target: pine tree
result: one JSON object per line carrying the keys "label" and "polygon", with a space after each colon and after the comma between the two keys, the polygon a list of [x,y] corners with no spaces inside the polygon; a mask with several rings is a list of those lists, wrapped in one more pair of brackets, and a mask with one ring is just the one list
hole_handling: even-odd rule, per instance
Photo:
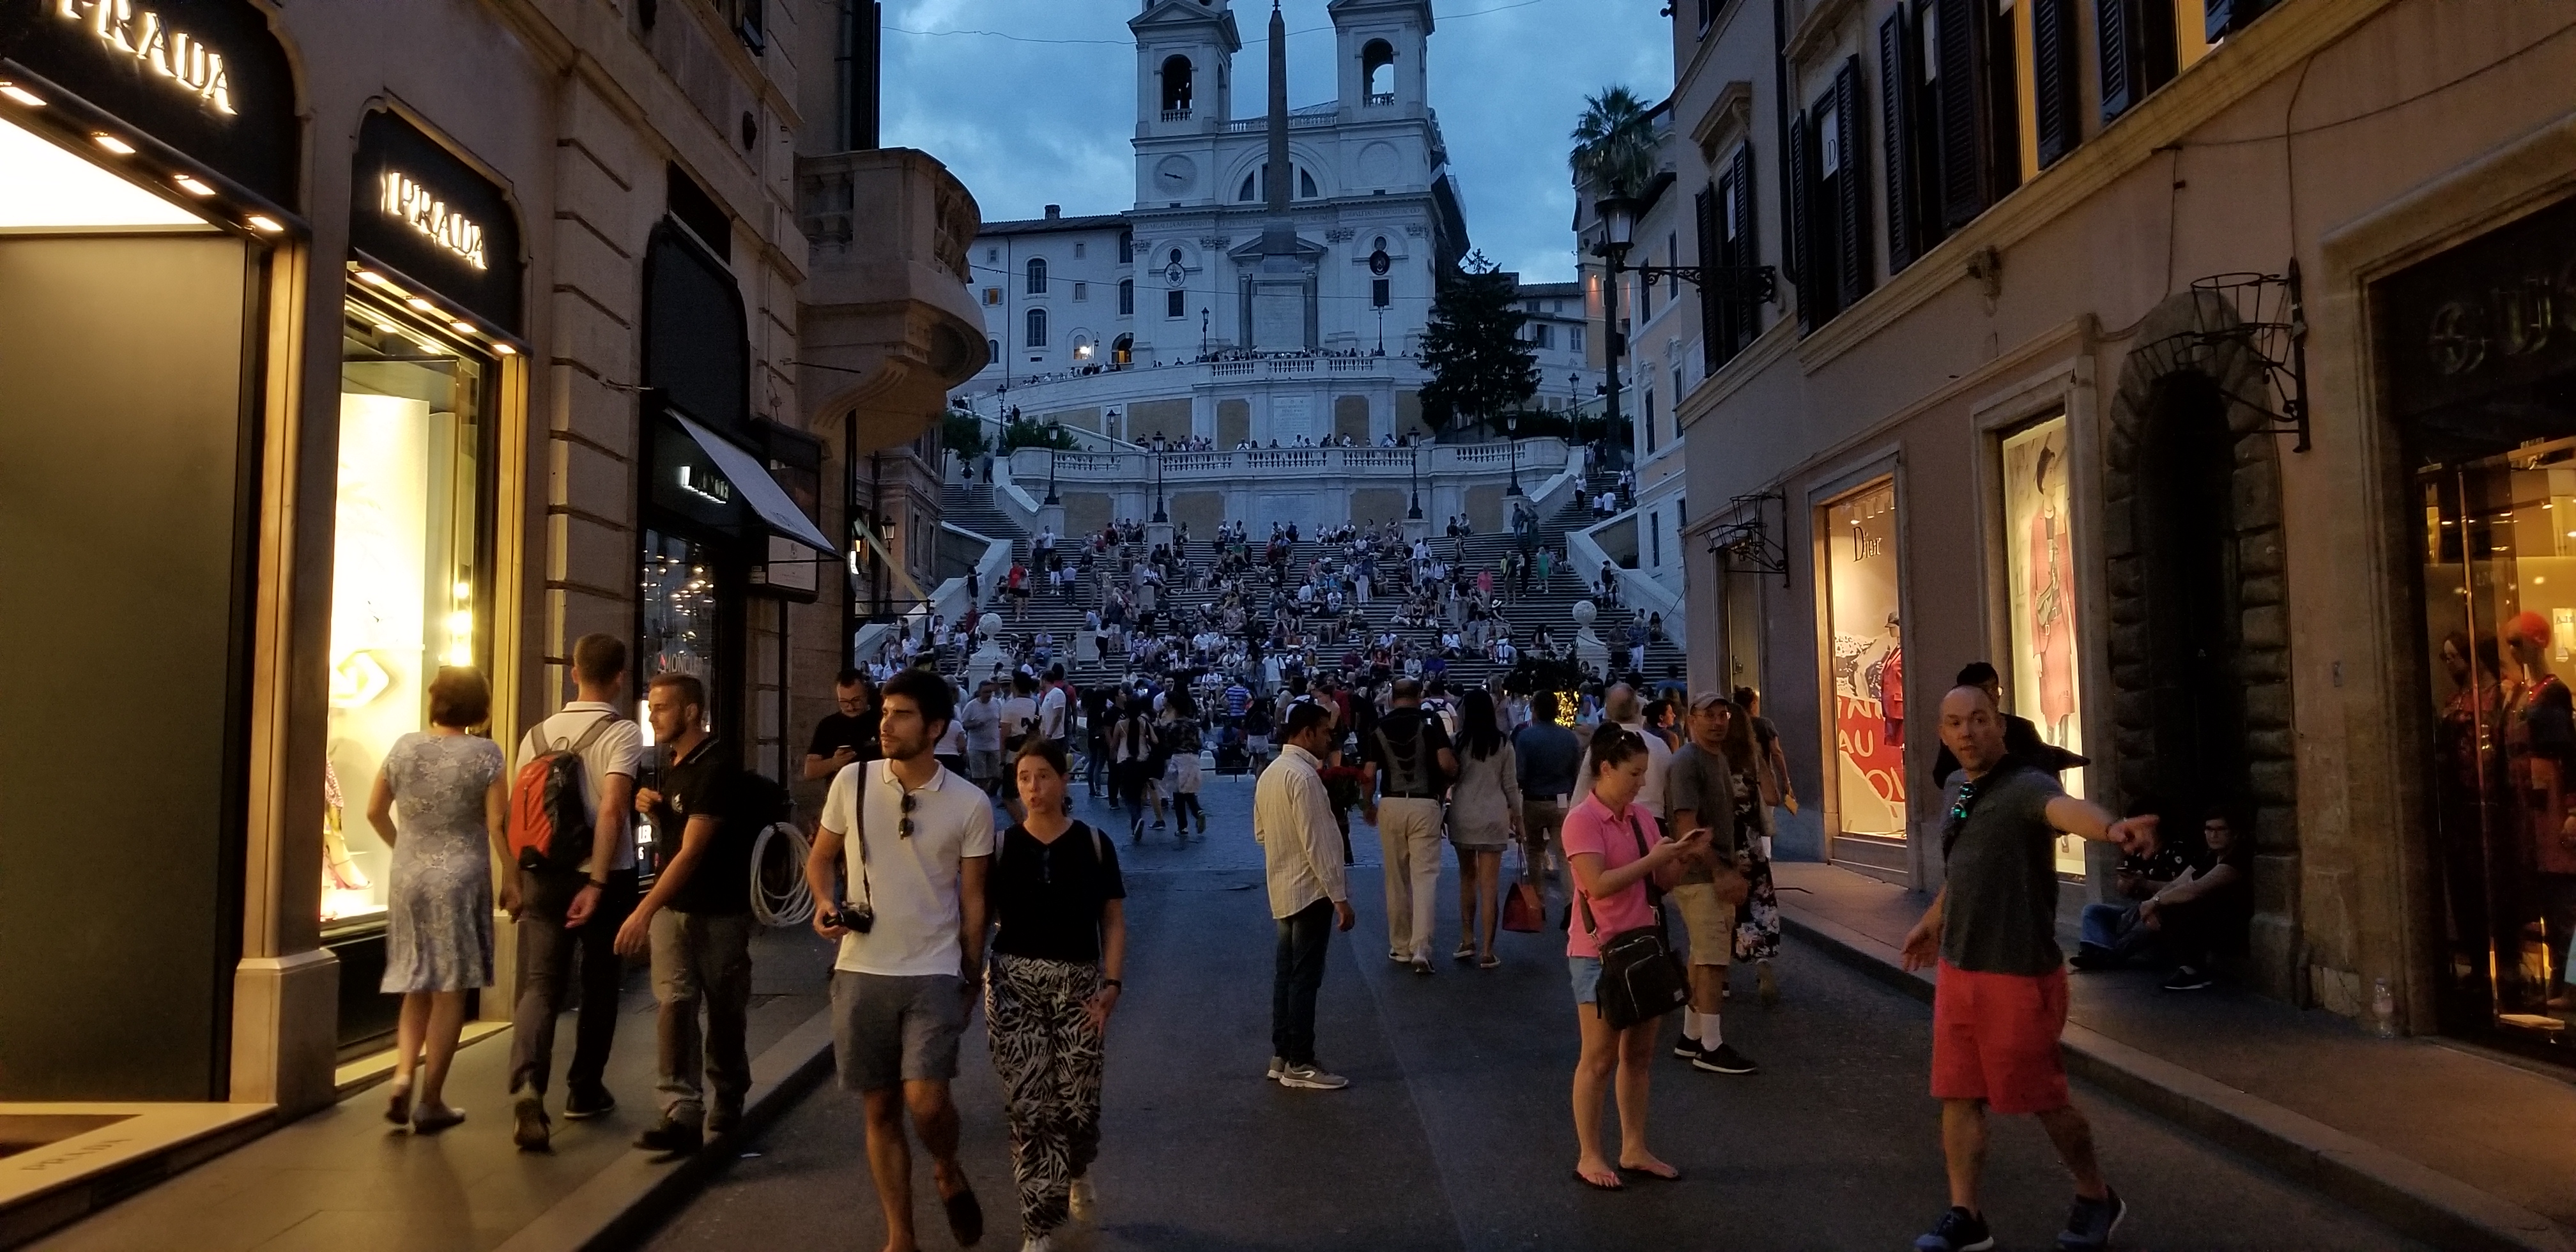
{"label": "pine tree", "polygon": [[1524,405],[1536,392],[1540,381],[1533,348],[1520,337],[1527,316],[1516,307],[1516,277],[1497,268],[1478,251],[1442,280],[1423,338],[1422,363],[1434,376],[1420,391],[1424,420],[1435,429],[1449,430],[1493,418]]}

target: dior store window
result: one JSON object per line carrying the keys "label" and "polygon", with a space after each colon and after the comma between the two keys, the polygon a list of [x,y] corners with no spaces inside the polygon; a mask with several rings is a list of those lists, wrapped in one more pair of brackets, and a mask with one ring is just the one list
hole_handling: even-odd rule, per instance
{"label": "dior store window", "polygon": [[[2043,741],[2080,756],[2085,753],[2078,695],[2081,647],[2067,468],[2068,429],[2061,413],[2012,431],[2001,440],[2007,592],[2010,618],[2010,664],[2000,667],[2007,678],[2007,711],[2033,721]],[[2060,834],[2054,849],[2059,874],[2080,878],[2086,870],[2082,839]],[[2058,775],[2068,795],[2086,795],[2085,771],[2079,767]]]}
{"label": "dior store window", "polygon": [[1880,479],[1825,506],[1822,519],[1827,549],[1826,603],[1830,645],[1825,671],[1830,676],[1836,749],[1832,786],[1838,803],[1839,829],[1833,856],[1902,871],[1907,867],[1902,852],[1907,817],[1902,636],[1897,548],[1897,491],[1893,479]]}

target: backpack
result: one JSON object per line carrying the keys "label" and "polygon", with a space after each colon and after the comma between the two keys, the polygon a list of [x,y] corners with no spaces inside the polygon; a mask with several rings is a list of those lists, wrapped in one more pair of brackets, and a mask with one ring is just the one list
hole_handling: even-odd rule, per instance
{"label": "backpack", "polygon": [[1378,743],[1385,770],[1382,776],[1382,794],[1388,796],[1437,797],[1441,788],[1436,760],[1428,744],[1427,728],[1431,714],[1424,712],[1418,715],[1410,743],[1401,750],[1387,734],[1385,718],[1371,731]]}
{"label": "backpack", "polygon": [[595,839],[595,818],[587,811],[584,796],[584,762],[581,754],[610,726],[621,719],[614,713],[604,713],[575,742],[540,753],[521,767],[513,782],[508,819],[508,842],[521,869],[583,872],[591,857]]}

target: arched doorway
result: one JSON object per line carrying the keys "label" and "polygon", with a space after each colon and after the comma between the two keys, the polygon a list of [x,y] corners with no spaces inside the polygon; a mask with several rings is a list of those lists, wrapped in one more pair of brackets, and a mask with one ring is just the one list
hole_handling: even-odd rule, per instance
{"label": "arched doorway", "polygon": [[2118,805],[2156,800],[2168,817],[2168,836],[2195,840],[2203,808],[2222,805],[2254,850],[2257,910],[2250,929],[2247,977],[2268,995],[2297,998],[2301,972],[2295,904],[2299,866],[2288,624],[2275,415],[2239,399],[2269,395],[2262,361],[2243,344],[2194,333],[2233,323],[2234,312],[2215,294],[2174,295],[2144,318],[2122,367],[2105,432],[2103,553],[2107,573],[2111,698]]}

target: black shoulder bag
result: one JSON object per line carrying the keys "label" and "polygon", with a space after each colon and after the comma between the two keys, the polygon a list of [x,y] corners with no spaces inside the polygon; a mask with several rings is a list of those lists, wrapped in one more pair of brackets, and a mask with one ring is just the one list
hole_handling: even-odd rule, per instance
{"label": "black shoulder bag", "polygon": [[[1578,903],[1588,932],[1596,937],[1602,969],[1596,992],[1596,1005],[1604,1020],[1616,1030],[1658,1017],[1688,1003],[1687,977],[1671,950],[1658,916],[1658,922],[1601,937],[1587,894],[1577,889]],[[1648,849],[1632,813],[1630,823],[1641,860]]]}

